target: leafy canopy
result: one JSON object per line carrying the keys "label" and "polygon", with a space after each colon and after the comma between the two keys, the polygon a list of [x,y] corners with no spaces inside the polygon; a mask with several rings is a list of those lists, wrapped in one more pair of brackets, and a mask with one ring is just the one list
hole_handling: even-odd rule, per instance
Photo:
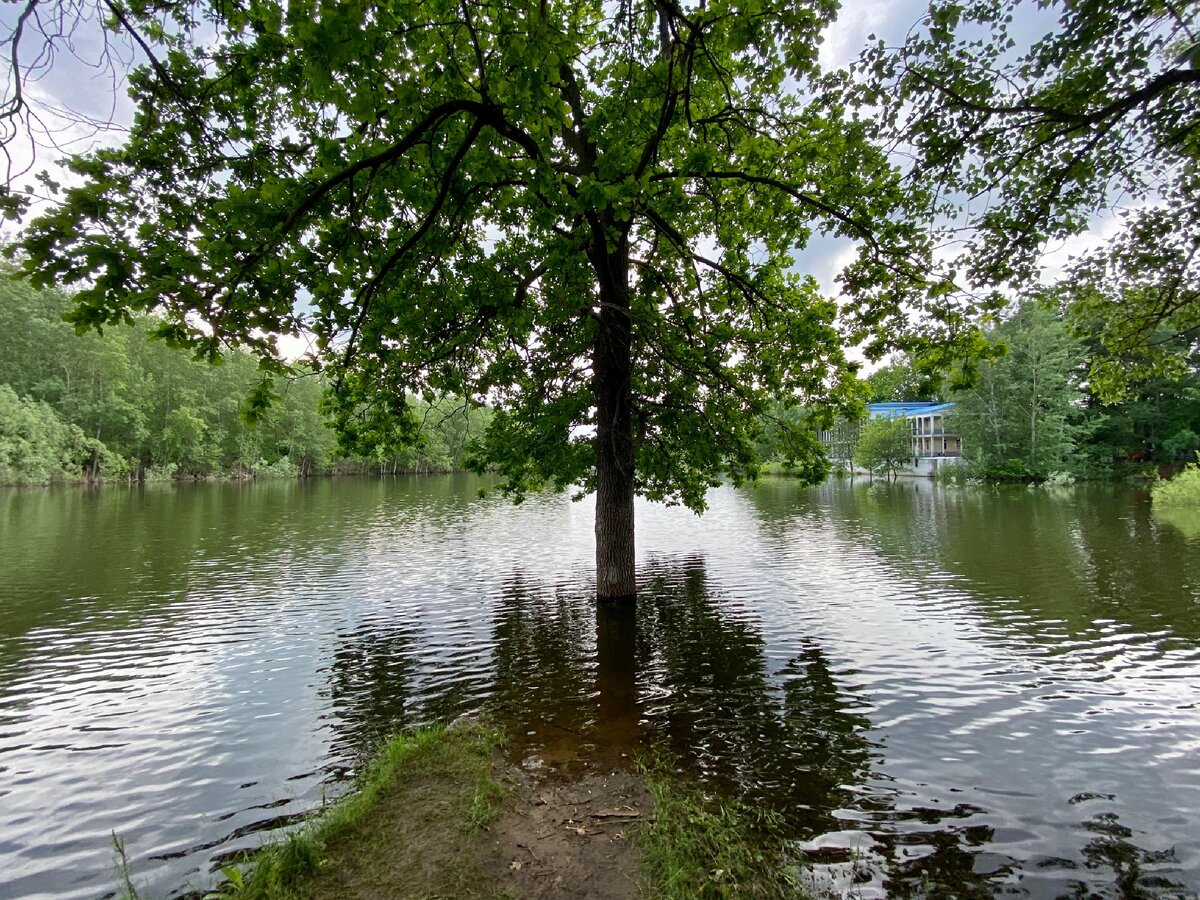
{"label": "leafy canopy", "polygon": [[937,186],[938,210],[947,220],[946,238],[962,249],[950,263],[962,283],[977,289],[1001,284],[1023,288],[1036,279],[1044,249],[1090,228],[1100,210],[1116,209],[1116,233],[1109,243],[1072,261],[1065,281],[1078,303],[1079,328],[1103,321],[1101,353],[1093,361],[1092,382],[1107,400],[1121,397],[1132,379],[1182,372],[1178,334],[1193,346],[1200,332],[1200,61],[1200,2],[1164,3],[1159,0],[933,0],[924,19],[899,48],[879,43],[862,58],[872,97],[894,137],[915,150],[914,180]]}
{"label": "leafy canopy", "polygon": [[853,452],[853,461],[870,472],[883,471],[894,474],[913,460],[912,439],[912,423],[908,418],[901,416],[872,418],[864,424]]}
{"label": "leafy canopy", "polygon": [[[846,78],[820,72],[816,48],[837,7],[831,0],[717,0],[685,8],[671,2],[390,0],[374,3],[257,0],[243,5],[139,1],[110,7],[110,26],[134,35],[149,60],[129,77],[137,114],[126,144],[71,161],[78,183],[27,229],[22,241],[23,265],[35,283],[77,286],[76,326],[96,329],[152,307],[165,317],[162,336],[213,356],[224,342],[248,345],[262,356],[268,374],[281,368],[272,336],[311,330],[334,388],[332,403],[344,439],[361,450],[410,441],[416,429],[406,396],[453,394],[497,407],[478,461],[496,465],[517,493],[542,483],[594,485],[597,341],[613,296],[631,332],[631,420],[640,493],[702,509],[705,489],[717,475],[753,472],[756,425],[769,397],[809,405],[812,425],[858,403],[859,392],[836,320],[838,307],[793,270],[793,253],[816,229],[852,238],[861,250],[843,280],[856,300],[845,328],[878,355],[895,346],[978,345],[966,319],[922,273],[929,252],[895,170],[871,140],[871,126],[845,105]],[[908,330],[908,316],[925,312],[921,333]]]}

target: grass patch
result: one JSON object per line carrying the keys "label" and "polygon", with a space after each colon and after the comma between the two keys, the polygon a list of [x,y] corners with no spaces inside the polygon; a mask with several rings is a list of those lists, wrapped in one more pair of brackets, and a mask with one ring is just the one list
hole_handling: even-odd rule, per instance
{"label": "grass patch", "polygon": [[469,896],[474,892],[471,854],[465,848],[495,814],[506,789],[492,777],[492,756],[504,739],[495,727],[476,723],[450,727],[437,725],[386,739],[360,777],[352,793],[282,839],[264,846],[245,866],[222,869],[228,880],[208,897],[259,900],[289,900],[300,897]]}
{"label": "grass patch", "polygon": [[1170,479],[1155,482],[1151,488],[1151,496],[1155,507],[1170,508],[1200,508],[1200,464],[1193,463],[1186,466],[1184,470]]}
{"label": "grass patch", "polygon": [[680,779],[660,765],[643,766],[643,773],[655,803],[655,821],[640,831],[647,896],[669,900],[735,897],[776,898],[802,898],[798,883],[798,867],[787,855],[778,817],[737,801],[717,798]]}

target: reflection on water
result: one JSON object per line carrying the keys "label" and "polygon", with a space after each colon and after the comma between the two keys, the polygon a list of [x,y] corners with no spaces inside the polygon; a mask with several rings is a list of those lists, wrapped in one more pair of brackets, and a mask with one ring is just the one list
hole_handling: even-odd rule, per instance
{"label": "reflection on water", "polygon": [[1200,540],[1200,509],[1192,508],[1176,508],[1168,507],[1154,510],[1154,517],[1156,521],[1176,530],[1184,537],[1194,543]]}
{"label": "reflection on water", "polygon": [[[852,648],[853,666],[840,674],[872,699],[872,737],[884,750],[871,784],[892,793],[891,810],[867,816],[860,807],[841,810],[847,833],[819,837],[807,845],[874,860],[867,896],[965,896],[1012,892],[1035,896],[1195,896],[1200,855],[1194,824],[1200,781],[1196,683],[1200,672],[1200,561],[1179,538],[1155,524],[1142,497],[1110,489],[1063,491],[944,491],[921,481],[891,485],[828,485],[808,496],[780,483],[754,496],[762,520],[793,572],[841,569],[832,609],[858,626],[831,643]],[[842,889],[858,867],[829,873]],[[845,590],[855,590],[856,602],[845,603]]]}
{"label": "reflection on water", "polygon": [[470,478],[292,482],[133,491],[10,491],[0,498],[0,897],[93,897],[113,888],[110,831],[123,835],[139,886],[148,897],[211,885],[213,867],[336,794],[378,737],[401,726],[490,709],[509,727],[514,758],[562,771],[623,765],[651,746],[665,746],[710,786],[779,812],[818,889],[853,897],[1195,897],[1200,885],[1200,694],[1200,557],[1187,534],[1150,516],[1146,498],[1116,490],[946,492],[924,482],[829,484],[812,491],[780,479],[750,490],[717,489],[704,519],[678,509],[639,507],[640,599],[635,609],[592,602],[590,509],[557,496],[535,497],[517,509],[477,495]]}
{"label": "reflection on water", "polygon": [[798,827],[810,829],[832,825],[831,812],[845,804],[866,775],[870,752],[863,735],[870,722],[855,711],[858,702],[833,680],[820,647],[798,634],[794,651],[775,672],[770,670],[760,625],[754,609],[728,602],[711,583],[703,558],[696,557],[676,566],[655,565],[642,593],[641,614],[644,667],[642,691],[648,698],[646,714],[658,737],[708,781],[735,786],[746,799],[770,805]]}

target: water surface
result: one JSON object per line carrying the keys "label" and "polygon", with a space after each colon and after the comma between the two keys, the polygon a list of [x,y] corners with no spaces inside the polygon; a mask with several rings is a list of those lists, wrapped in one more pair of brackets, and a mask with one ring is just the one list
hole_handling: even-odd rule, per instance
{"label": "water surface", "polygon": [[641,594],[636,614],[598,613],[591,598],[592,509],[552,494],[513,508],[466,477],[0,492],[0,897],[96,897],[115,890],[112,832],[119,834],[144,897],[208,888],[216,867],[336,795],[377,737],[408,724],[491,708],[508,724],[517,758],[537,757],[554,768],[623,764],[647,746],[669,746],[699,778],[781,814],[810,868],[813,886],[844,896],[1196,897],[1200,884],[1200,548],[1194,532],[1154,521],[1145,498],[1120,489],[945,491],[925,482],[830,484],[810,490],[785,480],[713,491],[708,515],[642,504],[637,512]]}

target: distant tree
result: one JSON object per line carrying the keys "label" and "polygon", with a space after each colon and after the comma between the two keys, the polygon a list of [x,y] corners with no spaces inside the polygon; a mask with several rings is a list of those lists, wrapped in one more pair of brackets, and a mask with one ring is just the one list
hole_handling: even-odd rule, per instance
{"label": "distant tree", "polygon": [[[136,460],[141,466],[169,469],[180,476],[225,472],[241,476],[269,470],[307,476],[330,471],[337,450],[336,439],[322,404],[326,379],[302,363],[292,363],[293,376],[273,382],[274,403],[252,424],[244,416],[244,403],[263,377],[256,360],[248,353],[227,350],[215,366],[193,360],[190,354],[147,335],[163,324],[155,315],[137,317],[133,324],[110,325],[103,336],[91,333],[79,337],[62,316],[72,307],[70,298],[55,290],[35,290],[27,284],[0,276],[0,384],[7,384],[22,401],[49,406],[58,422],[75,427],[104,446],[104,473],[127,472],[127,462],[114,463],[110,456]],[[410,401],[419,424],[414,447],[386,458],[386,471],[443,471],[465,468],[470,448],[486,429],[490,409],[445,397]],[[343,468],[360,469],[362,460],[347,464],[343,458]],[[379,470],[380,456],[371,457],[371,470]],[[64,478],[78,480],[83,471],[74,471]]]}
{"label": "distant tree", "polygon": [[42,484],[102,477],[123,478],[128,470],[123,460],[109,453],[99,441],[86,435],[79,427],[63,421],[48,404],[17,395],[9,385],[0,385],[0,484]]}
{"label": "distant tree", "polygon": [[1091,429],[1086,443],[1081,449],[1100,462],[1106,457],[1110,465],[1115,460],[1153,459],[1170,462],[1180,453],[1186,453],[1186,434],[1200,432],[1200,367],[1193,367],[1191,371],[1174,378],[1155,377],[1130,383],[1124,392],[1123,399],[1115,403],[1103,404],[1099,397],[1088,397],[1087,416]]}
{"label": "distant tree", "polygon": [[976,387],[953,395],[956,406],[949,425],[962,436],[965,457],[981,474],[993,476],[1043,478],[1070,465],[1068,458],[1086,436],[1080,381],[1086,368],[1082,348],[1050,306],[1028,300],[1009,318],[996,327],[989,337],[1008,352],[996,362],[983,366]]}
{"label": "distant tree", "polygon": [[[1198,255],[1200,240],[1189,246],[1179,234],[1125,234],[1107,256],[1095,252],[1074,267],[1071,277],[1059,286],[1072,331],[1081,339],[1094,342],[1089,368],[1089,382],[1098,399],[1109,405],[1135,396],[1143,384],[1153,381],[1167,382],[1180,379],[1197,370],[1195,358],[1200,351],[1200,271],[1187,271],[1170,257],[1180,254]],[[1164,273],[1176,270],[1177,284],[1163,284]]]}
{"label": "distant tree", "polygon": [[826,477],[829,471],[829,458],[825,448],[821,445],[813,428],[808,425],[805,410],[776,401],[761,414],[761,426],[756,443],[756,452],[759,458],[765,461],[781,464],[789,472],[814,483]]}
{"label": "distant tree", "polygon": [[1163,451],[1172,461],[1176,460],[1195,461],[1197,451],[1200,447],[1200,435],[1188,428],[1182,428],[1166,438],[1163,443]]}
{"label": "distant tree", "polygon": [[923,371],[914,360],[906,355],[898,355],[888,363],[872,372],[866,379],[872,391],[872,399],[883,402],[893,401],[938,400],[942,399],[944,373],[927,371]]}
{"label": "distant tree", "polygon": [[[237,4],[170,1],[160,4],[104,5],[103,21],[134,38],[148,62],[129,76],[136,118],[125,144],[72,161],[75,184],[21,238],[26,270],[37,283],[80,285],[72,320],[81,327],[103,326],[151,308],[163,311],[162,336],[216,357],[226,341],[251,347],[279,369],[273,336],[311,328],[332,389],[337,427],[362,452],[387,454],[418,438],[410,396],[451,395],[497,406],[476,461],[496,468],[515,495],[545,484],[595,490],[597,594],[616,598],[634,594],[634,494],[702,509],[709,485],[755,472],[758,417],[773,397],[806,406],[814,424],[855,403],[858,391],[835,320],[839,307],[793,271],[793,251],[816,229],[856,241],[859,256],[843,275],[857,340],[875,339],[874,354],[904,338],[909,312],[922,310],[920,343],[973,347],[973,333],[925,274],[930,246],[886,153],[871,143],[871,126],[845,105],[846,77],[821,72],[817,48],[837,6],[824,0],[711,0],[705,4],[433,0],[400,6],[315,0]],[[24,36],[10,43],[17,82],[38,56],[52,11],[72,18],[77,7],[59,1],[38,17],[27,0]]]}
{"label": "distant tree", "polygon": [[[898,48],[880,42],[863,57],[872,95],[893,135],[915,148],[914,181],[939,187],[938,202],[952,229],[974,229],[952,235],[963,250],[950,264],[965,285],[976,288],[1002,284],[1023,285],[1037,278],[1039,259],[1048,242],[1085,232],[1096,212],[1121,203],[1120,231],[1108,246],[1077,258],[1067,279],[1087,314],[1097,313],[1105,336],[1091,373],[1095,389],[1109,400],[1121,396],[1124,384],[1154,374],[1177,374],[1168,345],[1156,343],[1160,328],[1197,338],[1200,323],[1200,3],[1132,0],[1070,2],[1063,0],[933,0],[925,17]],[[1127,356],[1136,349],[1143,366],[1131,367]]]}
{"label": "distant tree", "polygon": [[854,463],[874,474],[880,471],[889,473],[894,477],[900,468],[911,463],[913,458],[911,422],[904,416],[879,417],[868,420],[863,427],[853,454]]}
{"label": "distant tree", "polygon": [[822,439],[825,444],[828,456],[841,469],[849,467],[851,476],[853,472],[852,466],[854,451],[857,446],[863,427],[863,421],[858,418],[843,417],[834,422],[832,427],[824,430]]}

